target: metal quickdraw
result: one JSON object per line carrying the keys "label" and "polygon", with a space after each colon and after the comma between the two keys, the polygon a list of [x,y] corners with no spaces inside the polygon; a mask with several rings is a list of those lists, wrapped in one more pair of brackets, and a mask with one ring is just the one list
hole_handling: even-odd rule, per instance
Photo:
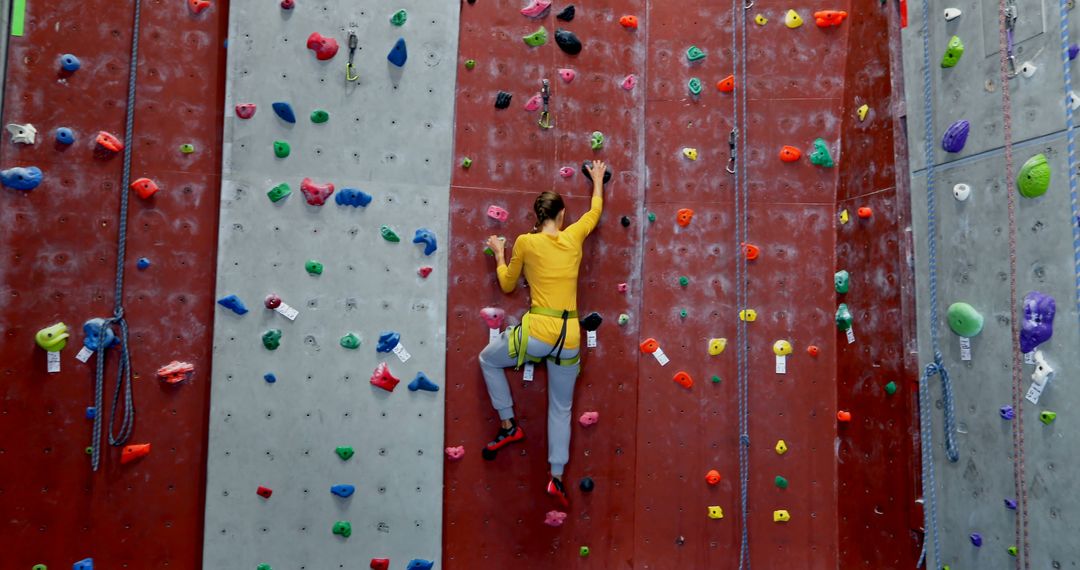
{"label": "metal quickdraw", "polygon": [[733,174],[735,173],[736,153],[736,149],[737,129],[733,128],[729,135],[729,160],[726,167],[726,171]]}
{"label": "metal quickdraw", "polygon": [[355,52],[358,46],[358,38],[356,34],[352,32],[349,32],[348,41],[349,52],[348,59],[346,66],[346,79],[349,83],[359,79],[359,75],[354,73],[355,68],[353,63]]}
{"label": "metal quickdraw", "polygon": [[542,109],[538,125],[544,129],[550,129],[554,126],[551,120],[549,109],[550,94],[549,81],[545,78],[542,82],[542,89],[541,93],[542,97]]}
{"label": "metal quickdraw", "polygon": [[1017,6],[1010,1],[1006,7],[1004,12],[1007,41],[1007,76],[1010,80],[1018,75],[1013,47],[1014,45],[1014,30],[1018,17]]}

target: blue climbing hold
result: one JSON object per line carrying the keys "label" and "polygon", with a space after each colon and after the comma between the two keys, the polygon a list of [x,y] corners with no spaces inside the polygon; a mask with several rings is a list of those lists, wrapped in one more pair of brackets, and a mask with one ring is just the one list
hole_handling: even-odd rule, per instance
{"label": "blue climbing hold", "polygon": [[373,199],[371,195],[359,190],[351,188],[344,188],[337,192],[335,199],[338,205],[358,207],[367,207]]}
{"label": "blue climbing hold", "polygon": [[0,171],[0,181],[3,185],[14,189],[27,191],[32,190],[38,186],[42,181],[43,173],[38,167],[32,166],[28,167],[16,167]]}
{"label": "blue climbing hold", "polygon": [[439,391],[439,386],[432,381],[422,372],[418,372],[413,381],[408,386],[409,391],[417,391],[421,390],[426,391],[435,392]]}
{"label": "blue climbing hold", "polygon": [[416,230],[412,243],[417,244],[425,244],[424,253],[426,255],[430,255],[436,251],[437,247],[437,242],[434,233],[425,228],[420,228]]}
{"label": "blue climbing hold", "polygon": [[91,406],[86,408],[85,415],[86,419],[95,419],[97,416],[97,411],[96,407]]}
{"label": "blue climbing hold", "polygon": [[237,314],[242,315],[248,312],[248,310],[242,301],[235,295],[231,294],[218,300],[218,304],[233,311]]}
{"label": "blue climbing hold", "polygon": [[286,102],[272,102],[272,108],[279,118],[289,123],[296,123],[296,116],[290,104]]}
{"label": "blue climbing hold", "polygon": [[103,330],[102,345],[105,349],[119,343],[119,339],[115,335],[112,329],[107,325],[105,320],[101,318],[94,318],[85,322],[83,326],[83,330],[85,337],[84,344],[86,348],[92,351],[99,351],[99,339]]}
{"label": "blue climbing hold", "polygon": [[399,67],[403,67],[407,60],[407,53],[406,44],[404,38],[399,38],[387,56],[388,61]]}
{"label": "blue climbing hold", "polygon": [[74,563],[73,570],[94,570],[94,564],[92,558],[87,558]]}
{"label": "blue climbing hold", "polygon": [[331,493],[339,497],[346,498],[351,496],[355,492],[355,488],[353,485],[341,484],[331,486]]}
{"label": "blue climbing hold", "polygon": [[407,570],[430,570],[434,567],[434,562],[426,560],[418,559],[414,559],[409,562],[407,566]]}
{"label": "blue climbing hold", "polygon": [[59,127],[56,132],[56,140],[58,144],[69,145],[75,143],[75,137],[72,129],[65,127]]}
{"label": "blue climbing hold", "polygon": [[60,57],[60,65],[62,70],[66,72],[75,72],[81,67],[81,63],[78,57],[72,54],[65,54]]}
{"label": "blue climbing hold", "polygon": [[266,373],[263,378],[267,383],[272,384],[276,382],[277,380],[275,374],[271,373]]}
{"label": "blue climbing hold", "polygon": [[1075,59],[1080,51],[1080,45],[1073,43],[1068,48],[1068,57],[1070,61]]}
{"label": "blue climbing hold", "polygon": [[149,259],[144,257],[138,259],[137,264],[137,269],[144,270],[150,267],[151,263]]}
{"label": "blue climbing hold", "polygon": [[377,352],[384,353],[392,351],[400,342],[400,333],[391,331],[381,333],[376,348]]}

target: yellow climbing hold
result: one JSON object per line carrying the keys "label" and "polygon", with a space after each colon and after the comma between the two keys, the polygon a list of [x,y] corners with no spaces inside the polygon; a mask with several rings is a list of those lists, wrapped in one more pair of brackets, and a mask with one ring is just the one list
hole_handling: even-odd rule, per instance
{"label": "yellow climbing hold", "polygon": [[783,455],[788,451],[788,447],[785,441],[781,439],[776,443],[775,450],[778,455]]}
{"label": "yellow climbing hold", "polygon": [[756,321],[757,315],[756,311],[752,309],[744,309],[739,312],[739,316],[740,320],[747,322],[752,322]]}
{"label": "yellow climbing hold", "polygon": [[780,356],[784,356],[792,354],[792,346],[790,342],[786,340],[779,340],[774,343],[773,347],[773,351],[775,355]]}
{"label": "yellow climbing hold", "polygon": [[860,121],[864,121],[865,120],[869,110],[869,106],[866,104],[862,104],[857,110],[857,115]]}
{"label": "yellow climbing hold", "polygon": [[787,27],[793,29],[799,27],[804,23],[800,15],[792,9],[789,9],[785,15],[785,24]]}
{"label": "yellow climbing hold", "polygon": [[841,211],[839,215],[839,219],[842,224],[846,224],[850,220],[850,216],[848,211],[845,209]]}
{"label": "yellow climbing hold", "polygon": [[762,26],[766,25],[769,19],[764,16],[764,15],[759,13],[755,16],[754,20],[757,25]]}
{"label": "yellow climbing hold", "polygon": [[682,149],[683,156],[692,161],[696,161],[698,157],[698,152],[696,148],[687,147]]}
{"label": "yellow climbing hold", "polygon": [[708,517],[711,519],[722,519],[724,515],[721,506],[708,506]]}
{"label": "yellow climbing hold", "polygon": [[788,522],[790,519],[790,513],[786,510],[777,510],[773,512],[773,522]]}
{"label": "yellow climbing hold", "polygon": [[715,356],[721,354],[725,350],[727,343],[727,338],[714,338],[709,340],[708,351],[711,356]]}

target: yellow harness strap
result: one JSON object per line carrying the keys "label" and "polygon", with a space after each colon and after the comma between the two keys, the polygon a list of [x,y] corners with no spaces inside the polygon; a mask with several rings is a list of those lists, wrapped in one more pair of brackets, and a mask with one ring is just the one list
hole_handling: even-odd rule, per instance
{"label": "yellow harness strap", "polygon": [[[508,351],[511,358],[516,358],[516,364],[515,369],[520,369],[526,360],[533,363],[539,363],[546,359],[554,360],[557,365],[564,365],[571,366],[577,364],[580,360],[580,354],[568,359],[562,359],[560,355],[565,341],[568,319],[572,318],[576,319],[578,315],[577,311],[562,311],[539,307],[533,307],[523,316],[521,324],[511,329],[509,335]],[[546,357],[535,357],[527,354],[527,340],[529,336],[529,317],[532,313],[562,319],[563,323],[561,333],[552,350]]]}

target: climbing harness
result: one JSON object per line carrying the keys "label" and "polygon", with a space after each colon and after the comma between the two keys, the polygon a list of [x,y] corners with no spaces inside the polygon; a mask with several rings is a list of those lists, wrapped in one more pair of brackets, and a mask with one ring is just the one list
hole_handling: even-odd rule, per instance
{"label": "climbing harness", "polygon": [[737,129],[733,128],[729,135],[729,160],[726,167],[727,172],[734,174],[735,173],[736,155],[736,149]]}
{"label": "climbing harness", "polygon": [[1076,299],[1078,311],[1080,317],[1080,200],[1078,200],[1077,177],[1077,167],[1075,159],[1075,135],[1073,131],[1073,119],[1071,75],[1069,52],[1069,20],[1068,15],[1070,0],[1059,0],[1061,13],[1061,34],[1065,99],[1065,118],[1067,141],[1067,158],[1071,208],[1071,223],[1073,235],[1074,251],[1074,269],[1076,281]]}
{"label": "climbing harness", "polygon": [[[510,328],[508,345],[509,357],[517,359],[515,369],[519,369],[526,361],[536,364],[548,359],[554,361],[556,365],[565,366],[574,366],[580,361],[580,354],[570,358],[565,359],[560,356],[565,343],[569,319],[577,319],[578,311],[559,310],[539,307],[532,307],[527,314],[523,316],[521,324]],[[534,314],[562,319],[562,326],[560,334],[551,351],[543,357],[537,357],[527,354],[527,348],[529,336],[529,317]]]}
{"label": "climbing harness", "polygon": [[550,90],[549,81],[545,78],[542,82],[542,109],[538,125],[544,129],[550,129],[554,126],[551,120],[549,110]]}
{"label": "climbing harness", "polygon": [[[930,393],[930,380],[935,374],[941,378],[946,456],[951,463],[960,460],[955,438],[956,430],[955,406],[950,376],[944,365],[940,346],[939,329],[939,313],[937,289],[937,247],[936,196],[934,184],[935,163],[934,150],[934,121],[929,40],[930,32],[929,0],[922,0],[922,12],[924,135],[924,143],[927,183],[927,221],[929,298],[930,310],[929,323],[933,361],[925,367],[918,386],[920,437],[922,460],[922,481],[924,504],[924,538],[918,566],[929,563],[932,558],[938,568],[942,566],[939,558],[941,551],[937,512],[936,482],[933,459],[932,414],[933,406]],[[929,553],[928,544],[933,544],[933,553]]]}
{"label": "climbing harness", "polygon": [[355,68],[353,63],[355,52],[358,46],[358,36],[353,32],[349,32],[348,41],[349,52],[346,67],[346,79],[349,83],[359,79],[359,75],[354,73]]}
{"label": "climbing harness", "polygon": [[[129,441],[134,427],[135,409],[133,397],[128,327],[124,314],[123,301],[123,290],[128,214],[128,203],[133,143],[133,133],[139,40],[140,36],[141,1],[135,0],[133,30],[126,109],[125,139],[121,189],[120,193],[121,199],[118,228],[118,250],[115,283],[114,312],[112,317],[105,319],[97,334],[94,404],[96,412],[92,429],[91,458],[92,471],[97,471],[100,463],[105,364],[108,346],[112,343],[107,341],[111,324],[116,323],[120,329],[119,339],[121,354],[109,423],[109,445],[120,446]],[[121,391],[124,395],[124,408],[119,431],[115,432],[116,415]]]}

